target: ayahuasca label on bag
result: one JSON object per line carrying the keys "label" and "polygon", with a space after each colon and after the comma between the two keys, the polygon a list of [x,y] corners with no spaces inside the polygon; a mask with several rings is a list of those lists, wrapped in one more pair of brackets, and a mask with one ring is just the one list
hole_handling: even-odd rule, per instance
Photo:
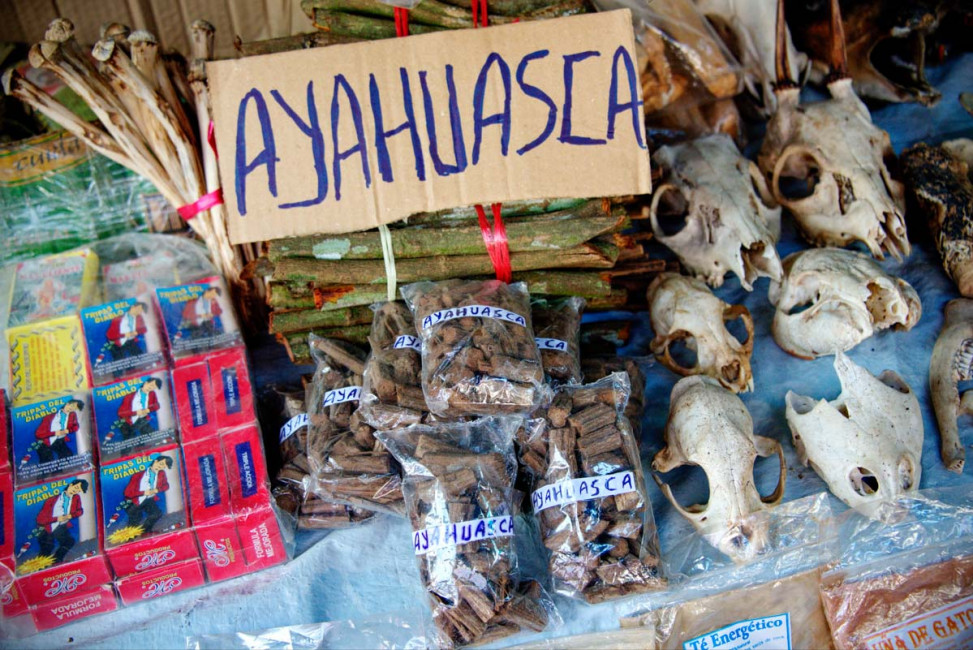
{"label": "ayahuasca label on bag", "polygon": [[505,321],[526,327],[526,319],[520,315],[504,309],[483,305],[471,305],[467,306],[456,307],[435,312],[425,317],[422,322],[423,331],[427,330],[444,322],[460,318],[488,318]]}
{"label": "ayahuasca label on bag", "polygon": [[326,392],[322,402],[322,407],[326,407],[352,401],[356,401],[360,399],[361,391],[361,386],[351,386],[333,390]]}
{"label": "ayahuasca label on bag", "polygon": [[634,475],[631,471],[625,471],[603,476],[596,476],[560,481],[543,487],[533,492],[531,496],[534,512],[538,513],[548,508],[570,503],[595,499],[600,499],[636,491],[636,483]]}
{"label": "ayahuasca label on bag", "polygon": [[514,536],[513,516],[503,516],[501,517],[484,518],[430,527],[414,532],[414,551],[416,555],[422,555],[441,548],[489,539]]}
{"label": "ayahuasca label on bag", "polygon": [[400,335],[395,340],[393,344],[393,349],[411,349],[417,351],[421,351],[421,343],[419,337],[408,335]]}
{"label": "ayahuasca label on bag", "polygon": [[545,350],[566,352],[568,349],[568,343],[562,340],[551,338],[535,338],[535,343],[540,350]]}

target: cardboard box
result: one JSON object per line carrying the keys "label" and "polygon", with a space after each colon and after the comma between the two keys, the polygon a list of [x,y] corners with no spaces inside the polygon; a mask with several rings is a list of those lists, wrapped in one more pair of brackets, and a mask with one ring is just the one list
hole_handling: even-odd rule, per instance
{"label": "cardboard box", "polygon": [[231,502],[234,514],[268,507],[271,500],[267,469],[259,430],[251,425],[220,434],[229,482]]}
{"label": "cardboard box", "polygon": [[4,571],[3,566],[13,572],[15,568],[14,555],[15,550],[14,495],[13,475],[8,471],[0,471],[0,572]]}
{"label": "cardboard box", "polygon": [[158,535],[142,540],[136,540],[118,547],[106,549],[106,553],[117,578],[136,574],[188,560],[200,558],[194,534],[191,528],[177,531]]}
{"label": "cardboard box", "polygon": [[17,581],[14,580],[9,589],[0,596],[0,610],[4,619],[11,619],[25,614],[29,612],[29,606],[20,591]]}
{"label": "cardboard box", "polygon": [[175,403],[179,418],[181,440],[186,443],[212,436],[217,433],[219,426],[216,413],[217,405],[214,397],[209,367],[205,360],[195,363],[178,366],[172,370],[172,380]]}
{"label": "cardboard box", "polygon": [[252,387],[248,367],[245,347],[230,349],[209,356],[208,361],[215,399],[217,418],[220,430],[255,423],[256,419],[254,408]]}
{"label": "cardboard box", "polygon": [[236,526],[236,522],[231,517],[227,517],[196,526],[195,530],[207,576],[213,582],[230,579],[249,572]]}
{"label": "cardboard box", "polygon": [[6,394],[4,390],[0,388],[0,472],[5,471],[9,467],[11,462],[10,455],[10,434],[9,419],[7,411],[7,406]]}
{"label": "cardboard box", "polygon": [[12,405],[19,405],[57,397],[68,392],[86,391],[91,387],[85,344],[79,316],[73,315],[6,329],[6,335],[10,358],[10,396]]}
{"label": "cardboard box", "polygon": [[105,557],[101,554],[27,575],[17,578],[17,583],[24,599],[30,606],[38,606],[54,600],[95,590],[112,581],[112,575]]}
{"label": "cardboard box", "polygon": [[[117,572],[124,575],[125,571],[119,571],[118,566],[129,564],[119,556],[134,553],[133,548],[144,550],[144,542],[155,536],[162,536],[187,529],[189,525],[186,497],[182,477],[182,456],[179,446],[170,446],[102,465],[100,472],[102,501],[104,510],[104,537],[106,549]],[[119,548],[128,548],[128,551],[115,551]],[[135,559],[133,566],[140,563]]]}
{"label": "cardboard box", "polygon": [[194,283],[156,289],[157,296],[172,357],[178,359],[241,345],[242,338],[230,296],[222,277],[213,276]]}
{"label": "cardboard box", "polygon": [[167,363],[163,342],[164,338],[153,301],[133,297],[86,308],[81,311],[81,319],[87,346],[89,363],[94,384],[101,385],[135,373],[146,373],[166,367]]}
{"label": "cardboard box", "polygon": [[102,464],[133,454],[175,443],[178,439],[168,376],[167,372],[157,372],[126,379],[105,386],[97,387],[92,391],[92,397],[100,458]]}
{"label": "cardboard box", "polygon": [[14,471],[17,485],[22,486],[56,477],[73,475],[94,470],[90,399],[88,393],[74,393],[55,398],[13,408],[11,412]]}
{"label": "cardboard box", "polygon": [[252,571],[259,570],[285,562],[287,558],[286,548],[284,542],[274,510],[269,506],[264,509],[250,511],[236,515],[237,528],[243,548],[247,565]]}
{"label": "cardboard box", "polygon": [[117,580],[115,584],[122,601],[126,606],[191,588],[202,586],[205,582],[202,564],[199,558],[182,562]]}
{"label": "cardboard box", "polygon": [[170,250],[162,250],[158,252],[104,266],[102,270],[102,281],[105,288],[105,300],[119,300],[134,296],[140,299],[150,298],[154,302],[154,289],[159,286],[169,286],[178,283],[178,263]]}
{"label": "cardboard box", "polygon": [[94,591],[79,595],[75,595],[45,603],[31,608],[31,615],[39,632],[55,628],[77,620],[98,614],[114,611],[118,608],[118,602],[111,584],[105,585]]}
{"label": "cardboard box", "polygon": [[213,437],[183,445],[186,467],[186,472],[192,522],[196,526],[218,519],[229,517],[232,513],[226,469],[220,438]]}
{"label": "cardboard box", "polygon": [[12,327],[24,325],[75,314],[81,309],[97,301],[98,289],[98,257],[89,248],[27,260],[17,264],[12,290],[8,325]]}
{"label": "cardboard box", "polygon": [[84,586],[106,582],[103,578],[107,571],[102,554],[102,542],[95,473],[86,473],[62,478],[14,490],[14,559],[16,571],[20,579],[23,594],[30,604],[37,605],[48,590],[58,588],[48,597]]}

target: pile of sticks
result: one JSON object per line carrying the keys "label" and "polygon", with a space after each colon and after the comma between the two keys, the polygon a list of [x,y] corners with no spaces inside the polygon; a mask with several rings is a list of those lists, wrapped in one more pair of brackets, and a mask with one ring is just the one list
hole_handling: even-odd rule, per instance
{"label": "pile of sticks", "polygon": [[[667,266],[663,260],[648,259],[643,245],[652,235],[647,232],[626,233],[643,213],[631,203],[602,199],[557,199],[505,203],[503,213],[514,281],[525,281],[532,296],[580,296],[587,301],[586,311],[641,308],[647,282]],[[371,230],[340,235],[317,235],[276,240],[267,244],[266,256],[258,265],[258,274],[270,277],[267,302],[272,309],[270,329],[287,348],[293,362],[308,362],[307,334],[311,332],[324,337],[365,344],[373,314],[367,305],[387,299],[386,274],[379,231]],[[489,277],[494,270],[472,207],[419,215],[390,227],[398,283],[403,284],[424,280]]]}
{"label": "pile of sticks", "polygon": [[[51,22],[42,41],[31,46],[28,59],[33,67],[51,71],[84,101],[98,118],[98,122],[86,122],[15,70],[9,68],[2,77],[4,92],[21,100],[64,127],[92,149],[150,180],[172,206],[187,206],[220,187],[215,151],[206,142],[210,119],[210,98],[206,82],[205,61],[213,57],[214,26],[200,19],[192,24],[192,58],[189,63],[175,51],[162,51],[155,36],[144,30],[133,31],[115,22],[102,27],[101,38],[88,54],[75,39],[72,21],[60,17]],[[239,287],[240,274],[245,262],[256,258],[258,252],[252,245],[242,249],[229,244],[224,207],[218,204],[192,219],[192,228],[206,244],[221,271],[233,285]]]}

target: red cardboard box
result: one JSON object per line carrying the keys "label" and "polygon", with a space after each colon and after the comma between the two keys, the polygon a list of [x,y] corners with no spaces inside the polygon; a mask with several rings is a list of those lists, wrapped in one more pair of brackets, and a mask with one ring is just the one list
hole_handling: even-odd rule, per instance
{"label": "red cardboard box", "polygon": [[209,355],[208,359],[218,421],[220,430],[250,424],[256,421],[253,404],[253,393],[248,368],[245,348],[239,347]]}
{"label": "red cardboard box", "polygon": [[202,439],[216,434],[219,428],[216,411],[216,404],[208,364],[204,361],[178,366],[172,371],[172,378],[175,401],[179,419],[181,438],[183,443]]}
{"label": "red cardboard box", "polygon": [[0,606],[2,606],[2,614],[4,619],[10,619],[27,613],[29,609],[26,601],[20,592],[20,588],[15,580],[10,587],[0,598]]}
{"label": "red cardboard box", "polygon": [[0,472],[10,466],[9,429],[9,419],[7,413],[7,404],[5,392],[0,388]]}
{"label": "red cardboard box", "polygon": [[196,533],[207,575],[211,582],[226,580],[249,572],[237,531],[236,524],[232,518],[227,518],[196,526]]}
{"label": "red cardboard box", "polygon": [[214,520],[228,517],[232,515],[226,469],[222,448],[219,438],[215,437],[186,444],[183,446],[192,522],[197,526]]}
{"label": "red cardboard box", "polygon": [[31,615],[39,632],[51,629],[97,614],[118,610],[118,602],[112,586],[108,584],[102,586],[95,591],[51,601],[31,608]]}
{"label": "red cardboard box", "polygon": [[199,559],[182,562],[151,571],[119,579],[115,584],[123,604],[127,606],[151,599],[203,585],[205,580],[201,563]]}
{"label": "red cardboard box", "polygon": [[[12,572],[15,566],[14,555],[15,536],[14,517],[14,490],[12,472],[0,470],[0,565],[5,566]],[[0,567],[0,572],[4,571]]]}
{"label": "red cardboard box", "polygon": [[128,543],[120,547],[105,549],[116,576],[121,577],[152,570],[185,561],[200,558],[192,529],[185,529],[176,532],[158,535],[142,540]]}
{"label": "red cardboard box", "polygon": [[19,577],[17,581],[22,595],[30,606],[40,606],[49,601],[95,590],[112,581],[112,576],[104,556],[99,555],[64,565],[58,565],[42,571]]}
{"label": "red cardboard box", "polygon": [[286,551],[274,510],[268,506],[266,509],[250,511],[237,516],[237,527],[243,547],[246,563],[251,570],[258,570],[282,563],[287,560]]}
{"label": "red cardboard box", "polygon": [[220,437],[223,449],[230,489],[230,497],[234,514],[268,507],[271,500],[265,459],[259,430],[254,426],[248,426],[222,433]]}

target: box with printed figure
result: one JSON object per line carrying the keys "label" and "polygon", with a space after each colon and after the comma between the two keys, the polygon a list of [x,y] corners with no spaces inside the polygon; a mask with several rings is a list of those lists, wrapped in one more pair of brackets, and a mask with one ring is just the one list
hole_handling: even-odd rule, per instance
{"label": "box with printed figure", "polygon": [[12,288],[8,325],[12,327],[76,313],[81,308],[93,303],[97,294],[98,257],[88,249],[75,251],[23,261],[17,265]]}
{"label": "box with printed figure", "polygon": [[215,276],[194,283],[157,289],[156,292],[165,327],[172,356],[176,358],[204,353],[213,350],[237,346],[242,340],[230,298],[222,278]]}
{"label": "box with printed figure", "polygon": [[53,398],[65,393],[88,390],[91,386],[86,349],[79,316],[73,315],[17,327],[10,327],[6,331],[10,368],[10,399],[13,406]]}
{"label": "box with printed figure", "polygon": [[14,452],[14,468],[17,484],[22,486],[29,483],[60,476],[94,470],[94,458],[91,433],[91,411],[87,393],[77,393],[13,408],[11,412],[13,448]]}
{"label": "box with printed figure", "polygon": [[174,446],[164,449],[156,450],[101,466],[101,491],[104,516],[104,536],[106,548],[112,548],[156,535],[181,530],[188,527],[187,507],[182,480],[181,450]]}
{"label": "box with printed figure", "polygon": [[92,394],[98,445],[102,463],[145,450],[167,445],[178,441],[177,431],[167,373],[157,372],[126,379],[105,386],[93,388]]}
{"label": "box with printed figure", "polygon": [[105,265],[102,271],[102,279],[105,290],[105,300],[118,300],[133,296],[150,295],[156,287],[174,285],[178,280],[178,262],[170,251],[164,250],[159,252]]}
{"label": "box with printed figure", "polygon": [[130,298],[87,308],[80,312],[87,348],[92,377],[95,384],[102,384],[136,372],[148,372],[165,367],[167,362],[163,345],[162,329],[152,304],[147,300]]}
{"label": "box with printed figure", "polygon": [[14,491],[15,547],[15,563],[18,576],[30,576],[57,567],[96,556],[101,553],[96,481],[93,472],[61,478]]}

